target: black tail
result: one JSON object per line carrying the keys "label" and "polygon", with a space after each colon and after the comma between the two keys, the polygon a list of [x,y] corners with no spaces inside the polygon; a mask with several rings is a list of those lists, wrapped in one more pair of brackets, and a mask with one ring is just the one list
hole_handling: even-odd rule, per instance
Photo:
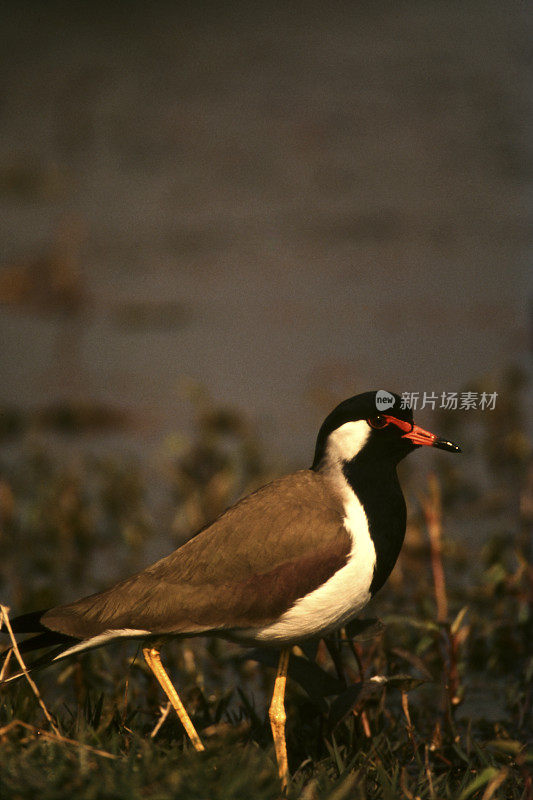
{"label": "black tail", "polygon": [[47,630],[40,622],[41,618],[49,609],[43,609],[43,610],[26,613],[9,620],[12,629],[14,633],[35,633]]}
{"label": "black tail", "polygon": [[[9,621],[14,634],[35,634],[19,642],[17,637],[17,644],[19,651],[23,656],[27,653],[45,648],[49,651],[25,666],[30,670],[48,665],[55,658],[64,650],[79,641],[69,636],[49,630],[41,624],[40,619],[46,610],[21,615]],[[6,640],[7,650],[0,656],[0,675],[11,649],[10,641]],[[4,676],[2,683],[8,682],[22,676],[24,672],[19,672],[8,677]],[[19,666],[16,660],[13,656],[10,664]],[[5,629],[1,632],[6,635]]]}

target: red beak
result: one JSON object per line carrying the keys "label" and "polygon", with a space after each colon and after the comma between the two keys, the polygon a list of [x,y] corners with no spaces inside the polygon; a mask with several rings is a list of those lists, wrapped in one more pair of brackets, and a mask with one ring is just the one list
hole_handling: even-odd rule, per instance
{"label": "red beak", "polygon": [[434,447],[452,452],[461,452],[461,448],[457,445],[434,434],[414,424],[412,430],[404,434],[401,438],[406,438],[410,440],[416,445],[425,445]]}

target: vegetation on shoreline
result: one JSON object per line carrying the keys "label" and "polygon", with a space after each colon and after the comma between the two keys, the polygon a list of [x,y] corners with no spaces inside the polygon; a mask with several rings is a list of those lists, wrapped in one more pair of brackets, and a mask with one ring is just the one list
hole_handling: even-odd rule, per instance
{"label": "vegetation on shoreline", "polygon": [[[480,458],[482,473],[436,459],[433,472],[422,480],[411,462],[403,476],[410,513],[406,545],[393,576],[367,613],[380,615],[381,623],[356,623],[331,640],[293,649],[287,698],[287,733],[292,780],[289,796],[306,800],[357,798],[524,800],[532,797],[531,708],[533,681],[530,542],[533,519],[532,478],[527,473],[529,450],[520,423],[519,386],[509,374],[505,409],[477,417],[477,441],[463,428],[453,434]],[[279,788],[266,711],[276,654],[246,651],[220,640],[192,639],[170,644],[162,655],[208,748],[202,755],[192,751],[174,714],[165,715],[162,698],[134,644],[116,644],[33,674],[57,731],[47,722],[35,695],[25,680],[2,688],[0,718],[0,796],[8,798],[185,798],[278,798]],[[195,436],[168,440],[148,466],[128,459],[55,452],[27,433],[16,456],[0,453],[0,598],[18,613],[42,607],[100,588],[172,548],[243,493],[272,478],[250,426],[235,412],[199,400]],[[441,419],[438,433],[450,433],[451,419]],[[163,527],[171,532],[172,542],[155,535]]]}

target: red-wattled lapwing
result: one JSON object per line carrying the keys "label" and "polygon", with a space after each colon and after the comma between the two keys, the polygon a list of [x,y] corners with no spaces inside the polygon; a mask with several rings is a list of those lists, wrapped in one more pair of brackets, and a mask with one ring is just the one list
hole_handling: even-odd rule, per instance
{"label": "red-wattled lapwing", "polygon": [[406,507],[395,469],[399,461],[421,444],[459,453],[461,448],[415,425],[410,408],[402,408],[400,396],[381,391],[363,393],[341,403],[328,415],[319,431],[312,467],[276,480],[241,500],[172,554],[104,591],[49,610],[20,616],[11,622],[14,632],[38,634],[22,643],[22,652],[52,646],[54,650],[34,664],[44,665],[122,637],[144,639],[143,655],[177,713],[197,751],[204,747],[160,660],[160,646],[169,636],[218,635],[246,645],[259,645],[282,648],[269,713],[281,782],[285,787],[289,776],[286,750],[284,696],[290,649],[295,642],[328,634],[351,620],[369,601],[390,575],[403,544],[406,522]]}

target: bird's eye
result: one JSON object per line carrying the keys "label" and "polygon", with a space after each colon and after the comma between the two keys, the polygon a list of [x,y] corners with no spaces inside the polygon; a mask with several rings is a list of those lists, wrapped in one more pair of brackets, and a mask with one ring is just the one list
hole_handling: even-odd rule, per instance
{"label": "bird's eye", "polygon": [[387,426],[389,422],[385,416],[381,415],[378,415],[374,417],[367,420],[368,424],[372,427],[376,429],[381,429]]}

